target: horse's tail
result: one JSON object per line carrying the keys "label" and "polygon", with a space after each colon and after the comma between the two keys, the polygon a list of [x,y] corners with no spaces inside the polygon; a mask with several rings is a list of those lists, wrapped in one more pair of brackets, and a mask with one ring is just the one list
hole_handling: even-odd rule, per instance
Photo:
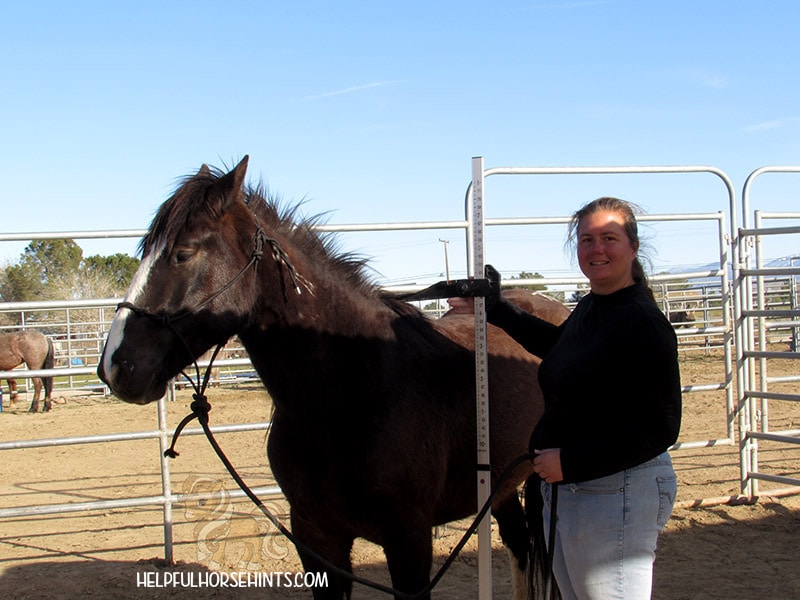
{"label": "horse's tail", "polygon": [[[47,351],[44,362],[42,366],[43,369],[52,369],[54,366],[54,349],[52,341],[49,337],[46,337],[47,343]],[[48,399],[51,397],[53,388],[53,376],[42,377],[45,391],[45,398]]]}
{"label": "horse's tail", "polygon": [[[541,480],[538,475],[534,474],[527,479],[524,487],[525,511],[531,538],[529,562],[529,578],[528,587],[530,600],[550,600],[555,597],[560,600],[561,596],[552,573],[552,562],[548,557],[547,537],[548,533],[544,528],[543,514],[544,502],[541,492]],[[551,515],[551,519],[555,519],[555,515]]]}

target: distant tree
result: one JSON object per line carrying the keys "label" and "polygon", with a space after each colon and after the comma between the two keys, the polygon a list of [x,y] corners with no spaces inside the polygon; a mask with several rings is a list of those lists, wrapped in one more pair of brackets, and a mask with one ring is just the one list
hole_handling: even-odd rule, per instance
{"label": "distant tree", "polygon": [[130,256],[126,254],[119,253],[109,256],[105,256],[95,255],[87,257],[84,261],[83,266],[84,275],[91,278],[98,278],[106,280],[113,285],[113,289],[116,294],[122,294],[130,284],[137,269],[140,263],[139,259]]}
{"label": "distant tree", "polygon": [[6,301],[34,301],[48,298],[47,287],[54,285],[61,286],[75,281],[82,259],[82,249],[72,240],[55,239],[57,240],[35,240],[26,247],[18,263],[7,268],[4,288],[1,293]]}
{"label": "distant tree", "polygon": [[5,302],[20,301],[30,301],[41,297],[43,286],[38,273],[30,265],[24,264],[18,264],[6,267],[4,271],[2,283],[0,283],[0,296]]}
{"label": "distant tree", "polygon": [[0,280],[0,297],[7,302],[17,301],[21,302],[60,299],[96,298],[122,294],[130,283],[139,263],[138,259],[122,254],[105,257],[97,255],[83,260],[83,250],[71,239],[35,240],[26,247],[17,264],[6,267]]}
{"label": "distant tree", "polygon": [[[523,271],[516,277],[510,277],[509,281],[519,280],[542,279],[544,278],[542,274]],[[545,291],[548,287],[544,284],[520,284],[513,287],[535,291]]]}
{"label": "distant tree", "polygon": [[[12,326],[17,324],[16,319],[11,314],[3,312],[4,313],[0,313],[0,326]],[[2,300],[2,290],[6,287],[7,275],[7,269],[10,264],[6,262],[0,270],[0,300]]]}
{"label": "distant tree", "polygon": [[72,239],[56,239],[54,240],[40,240],[32,242],[24,251],[22,262],[28,263],[35,269],[39,269],[41,273],[41,280],[43,284],[55,283],[59,281],[68,281],[74,278],[80,267],[83,257],[83,250]]}
{"label": "distant tree", "polygon": [[449,310],[446,300],[437,299],[423,306],[422,310],[427,313],[434,313],[438,315]]}

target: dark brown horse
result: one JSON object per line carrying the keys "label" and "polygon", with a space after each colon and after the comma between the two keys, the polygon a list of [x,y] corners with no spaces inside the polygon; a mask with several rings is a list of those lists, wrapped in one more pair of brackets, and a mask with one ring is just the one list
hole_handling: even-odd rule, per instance
{"label": "dark brown horse", "polygon": [[[51,340],[40,332],[33,330],[25,330],[23,331],[0,334],[0,371],[9,371],[24,363],[29,370],[51,369],[54,364],[54,354]],[[45,393],[43,411],[49,411],[53,405],[51,399],[53,384],[53,377],[32,377],[34,388],[34,396],[29,412],[38,412],[41,392],[44,386]],[[15,379],[7,379],[12,403],[17,397],[17,385]]]}
{"label": "dark brown horse", "polygon": [[[258,190],[244,186],[247,158],[226,175],[203,166],[161,206],[141,244],[142,263],[109,331],[98,373],[117,397],[141,405],[162,397],[171,378],[208,348],[238,334],[275,404],[267,451],[271,468],[291,507],[291,525],[295,535],[319,555],[350,572],[353,540],[360,536],[383,546],[394,589],[417,593],[429,582],[432,563],[431,527],[476,513],[476,427],[473,317],[458,315],[432,322],[409,304],[386,298],[364,274],[362,260],[335,252],[329,239],[315,233],[313,220],[296,221],[294,209],[280,210]],[[497,328],[489,327],[490,446],[494,481],[514,459],[528,452],[528,440],[544,406],[536,379],[539,362]],[[492,508],[502,537],[514,555],[513,569],[525,569],[530,541],[517,489],[532,471],[527,461],[500,487]],[[330,571],[328,588],[313,590],[316,599],[350,597],[352,582]],[[327,570],[303,549],[298,551],[307,571]]]}

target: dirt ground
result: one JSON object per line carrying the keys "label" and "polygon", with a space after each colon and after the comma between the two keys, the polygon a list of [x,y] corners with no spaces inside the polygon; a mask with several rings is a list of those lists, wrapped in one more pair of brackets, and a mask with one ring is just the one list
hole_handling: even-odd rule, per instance
{"label": "dirt ground", "polygon": [[[173,513],[174,565],[164,563],[163,511],[159,505],[0,519],[0,598],[13,600],[87,597],[133,599],[311,598],[311,593],[294,578],[303,573],[294,551],[245,500],[230,498],[225,490],[236,488],[202,436],[182,436],[177,445],[180,456],[170,463],[172,492],[217,490],[208,502],[176,506]],[[653,598],[664,600],[723,598],[800,598],[800,562],[795,548],[800,535],[800,496],[765,493],[785,486],[761,481],[762,496],[753,504],[723,501],[739,496],[737,445],[717,445],[672,452],[679,479],[678,505],[662,537],[656,564]],[[0,508],[157,496],[161,491],[157,441],[151,440],[6,450],[1,457]],[[132,406],[98,394],[72,395],[49,414],[29,415],[21,403],[0,413],[0,441],[36,439],[154,430],[157,426],[156,406]],[[257,381],[210,390],[211,425],[268,421],[270,401]],[[685,395],[682,442],[726,438],[725,395],[720,391]],[[251,487],[272,485],[265,453],[265,430],[220,434],[218,440]],[[434,592],[434,599],[477,598],[477,541],[473,538]],[[800,448],[763,441],[758,452],[761,470],[778,475],[800,476]],[[720,358],[693,353],[683,357],[682,372],[685,386],[723,380]],[[382,549],[360,541],[352,553],[357,575],[389,584]],[[511,598],[507,557],[495,528],[493,548],[493,592],[495,598]],[[770,429],[800,429],[800,407],[790,402],[770,402]],[[460,522],[441,528],[435,541],[436,565],[440,565],[469,524]],[[171,428],[189,411],[190,393],[183,390],[167,410]],[[240,581],[254,587],[223,587],[219,575],[247,571],[263,577]],[[353,598],[370,599],[388,596],[356,584]],[[266,502],[286,521],[287,507],[280,497],[269,497]],[[787,360],[770,371],[796,372],[797,365]],[[798,393],[797,383],[770,388]],[[178,576],[181,584],[196,587],[163,586]]]}

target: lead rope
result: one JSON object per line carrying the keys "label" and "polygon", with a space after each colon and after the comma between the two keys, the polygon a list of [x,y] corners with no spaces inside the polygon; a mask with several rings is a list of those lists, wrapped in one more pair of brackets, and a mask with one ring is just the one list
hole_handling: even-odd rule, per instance
{"label": "lead rope", "polygon": [[[193,401],[190,407],[192,412],[182,419],[174,433],[170,447],[164,453],[164,457],[175,458],[180,455],[175,449],[178,438],[186,425],[197,417],[207,439],[228,472],[240,488],[279,531],[301,551],[305,553],[330,571],[341,577],[390,595],[402,600],[418,600],[431,592],[438,584],[476,530],[480,522],[490,509],[491,505],[504,482],[517,467],[527,461],[533,461],[534,456],[530,454],[521,455],[511,462],[499,478],[487,500],[446,560],[426,587],[416,594],[409,594],[361,577],[343,569],[332,563],[302,542],[270,511],[246,483],[239,474],[217,442],[210,428],[208,417],[211,407],[205,394],[214,361],[224,344],[220,344],[215,348],[201,383],[197,361],[193,361],[197,378],[193,379],[182,370],[181,374],[187,379],[194,389]],[[550,543],[547,556],[548,568],[545,584],[545,598],[549,600],[551,594],[552,564],[555,530],[555,519],[551,515]],[[552,512],[555,513],[556,485],[553,489]]]}
{"label": "lead rope", "polygon": [[[188,423],[197,418],[209,442],[235,482],[276,528],[301,551],[307,554],[334,574],[349,580],[391,595],[400,600],[417,600],[429,594],[439,582],[478,527],[479,523],[487,513],[502,484],[520,464],[534,459],[533,454],[524,454],[513,460],[499,478],[493,490],[471,524],[446,560],[426,587],[416,594],[409,594],[358,576],[339,567],[318,554],[302,542],[274,516],[244,481],[217,443],[210,429],[208,415],[211,409],[205,393],[209,381],[213,362],[224,344],[219,344],[214,351],[201,383],[198,362],[193,359],[197,381],[180,371],[194,389],[191,413],[182,420],[175,431],[171,445],[164,453],[165,457],[174,458],[180,455],[175,448],[178,437]],[[300,278],[285,252],[277,241],[266,236],[265,231],[259,226],[254,237],[254,249],[250,260],[232,280],[197,306],[176,316],[162,315],[151,313],[127,301],[119,304],[116,309],[126,308],[138,315],[147,317],[169,328],[181,342],[191,358],[193,353],[184,339],[174,326],[173,322],[192,314],[208,304],[231,287],[252,266],[256,265],[263,256],[263,243],[269,243],[273,250],[273,258],[287,270],[295,291],[301,293],[299,282]],[[281,282],[285,298],[287,291],[282,277]]]}
{"label": "lead rope", "polygon": [[[222,346],[218,346],[208,366],[202,383],[198,385],[195,381],[183,374],[190,382],[195,390],[194,401],[191,405],[192,413],[186,416],[176,429],[170,448],[164,452],[165,457],[174,458],[180,455],[174,449],[179,435],[187,423],[197,418],[209,442],[217,455],[239,487],[261,511],[272,524],[300,551],[304,552],[336,575],[387,594],[393,595],[399,600],[417,600],[429,594],[439,582],[478,527],[480,522],[489,510],[502,484],[519,465],[534,458],[532,454],[521,455],[512,461],[500,477],[487,500],[446,560],[426,587],[418,593],[409,594],[361,577],[343,569],[332,563],[302,542],[271,512],[244,481],[218,444],[208,424],[208,414],[211,409],[204,392],[208,383],[213,361]],[[198,372],[199,381],[199,369],[195,360],[195,368]]]}
{"label": "lead rope", "polygon": [[553,592],[554,588],[553,583],[554,578],[553,567],[554,554],[556,539],[557,506],[559,484],[555,483],[551,485],[550,518],[550,523],[547,548],[544,599],[549,600],[553,599]]}
{"label": "lead rope", "polygon": [[194,390],[193,399],[194,400],[190,406],[192,413],[184,417],[177,427],[173,435],[173,439],[169,448],[164,452],[164,456],[170,458],[175,458],[180,455],[174,448],[180,434],[186,425],[194,419],[197,418],[205,432],[208,426],[208,414],[211,410],[211,406],[208,402],[205,391],[209,382],[213,363],[224,344],[218,344],[213,353],[203,378],[202,382],[200,382],[199,366],[196,360],[194,362],[195,372],[197,377],[196,382],[183,371],[180,372],[192,386]]}
{"label": "lead rope", "polygon": [[[330,571],[341,577],[395,597],[400,600],[418,600],[431,592],[440,581],[477,529],[482,519],[488,512],[503,483],[517,467],[527,461],[533,461],[535,455],[529,454],[521,455],[509,464],[498,480],[485,503],[448,557],[426,587],[416,594],[409,594],[356,575],[337,566],[318,554],[295,536],[264,504],[261,500],[244,481],[217,442],[210,428],[208,415],[212,408],[205,394],[210,379],[213,363],[224,344],[218,344],[214,351],[201,382],[198,362],[194,360],[196,379],[192,379],[183,370],[181,373],[194,389],[193,400],[190,406],[191,413],[182,419],[175,431],[169,448],[164,451],[164,456],[175,459],[180,455],[175,449],[178,438],[187,424],[197,418],[207,439],[228,472],[240,488],[274,526],[300,551],[304,552]],[[544,600],[551,600],[553,575],[552,568],[555,541],[557,493],[558,484],[552,486],[551,509],[551,520],[546,560],[545,591]],[[182,337],[173,329],[176,335],[183,341]]]}

